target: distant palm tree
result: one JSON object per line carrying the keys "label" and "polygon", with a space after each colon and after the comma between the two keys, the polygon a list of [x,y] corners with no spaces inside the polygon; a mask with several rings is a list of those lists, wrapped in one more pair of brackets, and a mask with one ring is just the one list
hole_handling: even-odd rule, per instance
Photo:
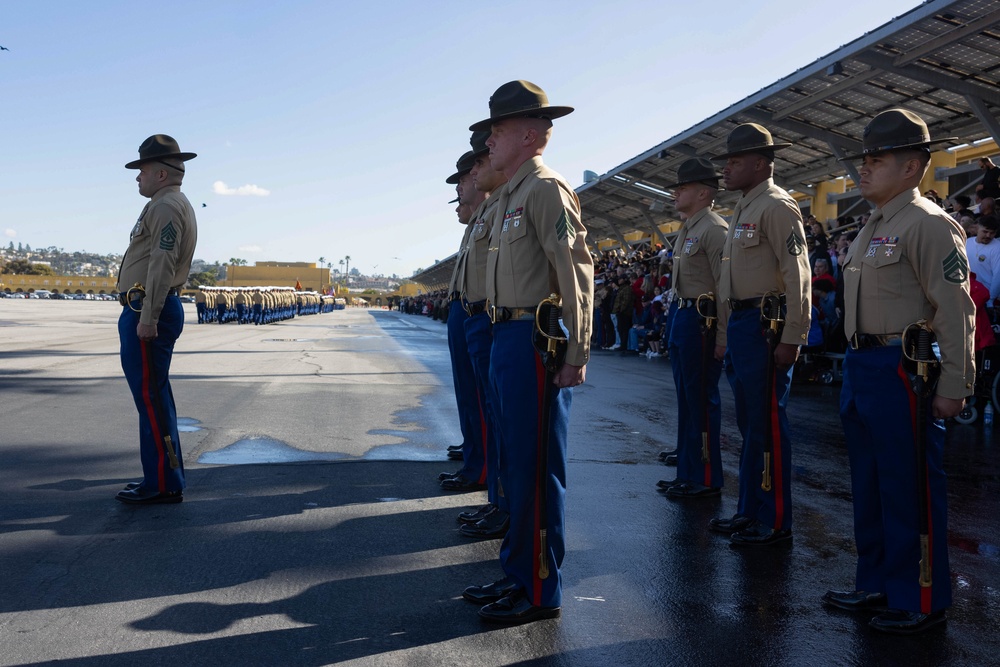
{"label": "distant palm tree", "polygon": [[318,263],[321,267],[325,262],[325,258],[326,257],[322,256],[318,258]]}
{"label": "distant palm tree", "polygon": [[341,268],[340,267],[340,272],[343,273],[343,268],[345,263],[343,259],[341,259],[340,261],[339,259],[339,264]]}
{"label": "distant palm tree", "polygon": [[348,255],[344,257],[347,264],[347,266],[346,270],[349,275],[350,271],[350,265],[351,257]]}

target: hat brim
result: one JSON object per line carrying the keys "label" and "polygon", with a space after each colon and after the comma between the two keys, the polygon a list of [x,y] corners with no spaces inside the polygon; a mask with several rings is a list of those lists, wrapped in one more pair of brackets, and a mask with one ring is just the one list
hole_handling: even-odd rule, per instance
{"label": "hat brim", "polygon": [[724,161],[731,157],[748,153],[763,153],[769,151],[773,152],[791,147],[791,143],[782,142],[769,145],[764,145],[737,150],[718,155],[709,159],[712,161]]}
{"label": "hat brim", "polygon": [[462,176],[469,174],[471,170],[465,170],[453,174],[446,179],[446,184],[457,185],[460,181]]}
{"label": "hat brim", "polygon": [[663,188],[668,190],[673,189],[681,185],[692,183],[701,183],[709,186],[709,181],[715,181],[715,187],[719,188],[719,182],[722,180],[723,176],[717,175],[713,177],[709,177],[693,179],[689,179],[678,181],[679,182],[664,185]]}
{"label": "hat brim", "polygon": [[490,129],[493,124],[502,120],[521,117],[542,118],[553,120],[568,115],[574,111],[574,107],[562,106],[547,106],[533,109],[511,112],[486,119],[478,122],[470,126],[469,130],[473,132]]}
{"label": "hat brim", "polygon": [[182,161],[187,161],[197,157],[198,154],[186,152],[179,153],[160,155],[154,157],[142,158],[130,162],[125,165],[125,169],[136,169],[140,168],[142,164],[153,161],[157,161],[165,159],[173,159]]}
{"label": "hat brim", "polygon": [[948,138],[937,139],[927,142],[886,147],[880,147],[863,150],[861,153],[845,156],[837,160],[841,162],[855,161],[868,155],[896,150],[924,148],[928,149],[932,146],[953,141],[958,141],[958,137],[946,137]]}

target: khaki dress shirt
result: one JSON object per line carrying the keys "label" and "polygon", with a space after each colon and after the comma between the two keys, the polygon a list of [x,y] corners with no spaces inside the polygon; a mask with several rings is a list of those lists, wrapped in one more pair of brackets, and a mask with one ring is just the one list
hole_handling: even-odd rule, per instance
{"label": "khaki dress shirt", "polygon": [[[797,203],[787,192],[774,184],[773,179],[767,179],[740,198],[735,208],[724,247],[719,289],[721,298],[739,300],[760,297],[773,290],[784,294],[787,312],[780,342],[793,345],[805,345],[811,319],[811,277],[802,218]],[[719,335],[725,340],[725,321],[720,318]]]}
{"label": "khaki dress shirt", "polygon": [[[726,239],[728,224],[724,219],[706,207],[697,212],[684,222],[678,234],[673,260],[674,295],[681,299],[697,299],[700,295],[710,293],[716,296],[717,303],[717,315],[722,322],[728,315],[728,307],[719,298],[719,284],[723,250]],[[716,345],[725,345],[724,330],[722,338],[716,337]]]}
{"label": "khaki dress shirt", "polygon": [[903,192],[875,211],[848,250],[844,267],[845,287],[845,333],[849,338],[856,334],[900,334],[912,323],[925,318],[936,336],[941,356],[941,374],[936,393],[946,398],[959,399],[972,394],[975,373],[974,346],[975,306],[969,294],[968,264],[965,252],[965,234],[961,227],[938,206],[913,189]]}
{"label": "khaki dress shirt", "polygon": [[581,221],[581,209],[577,195],[561,176],[544,165],[539,155],[523,163],[513,177],[495,195],[499,206],[491,233],[486,275],[488,300],[493,306],[511,308],[533,308],[552,293],[561,295],[563,323],[568,331],[567,363],[580,367],[588,362],[593,312],[592,308],[594,276],[593,261],[585,242],[587,232]]}
{"label": "khaki dress shirt", "polygon": [[141,324],[156,325],[169,289],[182,287],[187,280],[197,240],[197,224],[194,210],[186,196],[181,192],[179,186],[166,186],[155,193],[140,215],[130,235],[130,242],[121,265],[117,287],[119,292],[125,292],[136,283],[143,285],[145,292],[140,319]]}

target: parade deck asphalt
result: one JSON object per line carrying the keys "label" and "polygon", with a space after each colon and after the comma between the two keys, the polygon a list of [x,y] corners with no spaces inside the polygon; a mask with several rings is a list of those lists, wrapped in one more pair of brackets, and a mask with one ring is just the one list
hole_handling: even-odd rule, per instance
{"label": "parade deck asphalt", "polygon": [[472,541],[458,536],[456,513],[485,501],[483,493],[442,493],[435,476],[458,467],[443,457],[444,448],[459,441],[444,325],[426,318],[383,311],[346,310],[263,327],[196,325],[192,304],[175,355],[171,378],[181,420],[188,486],[183,504],[133,508],[113,501],[114,493],[138,475],[135,411],[117,360],[117,303],[0,301],[0,665],[628,665],[1000,665],[1000,444],[983,425],[949,427],[949,543],[955,601],[946,627],[917,637],[887,637],[870,632],[866,617],[824,608],[818,599],[827,589],[853,587],[854,554],[847,456],[837,414],[838,387],[795,382],[788,411],[793,433],[794,542],[790,547],[739,551],[705,528],[710,518],[734,513],[739,442],[728,385],[722,384],[726,485],[721,499],[670,501],[654,491],[655,481],[674,477],[655,455],[673,446],[676,412],[669,362],[595,351],[585,385],[575,390],[570,433],[563,617],[509,629],[483,624],[461,589],[498,578],[497,541]]}

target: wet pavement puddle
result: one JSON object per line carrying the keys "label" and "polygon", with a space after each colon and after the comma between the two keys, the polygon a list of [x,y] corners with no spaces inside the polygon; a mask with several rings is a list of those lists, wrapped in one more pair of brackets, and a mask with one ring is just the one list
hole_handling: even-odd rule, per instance
{"label": "wet pavement puddle", "polygon": [[177,420],[178,428],[178,432],[196,432],[201,430],[200,421],[196,419],[179,417]]}
{"label": "wet pavement puddle", "polygon": [[308,461],[323,461],[344,460],[346,456],[338,453],[314,452],[297,449],[280,440],[263,437],[252,437],[239,440],[232,444],[221,449],[203,454],[198,459],[198,463],[232,465],[270,463],[284,463]]}

